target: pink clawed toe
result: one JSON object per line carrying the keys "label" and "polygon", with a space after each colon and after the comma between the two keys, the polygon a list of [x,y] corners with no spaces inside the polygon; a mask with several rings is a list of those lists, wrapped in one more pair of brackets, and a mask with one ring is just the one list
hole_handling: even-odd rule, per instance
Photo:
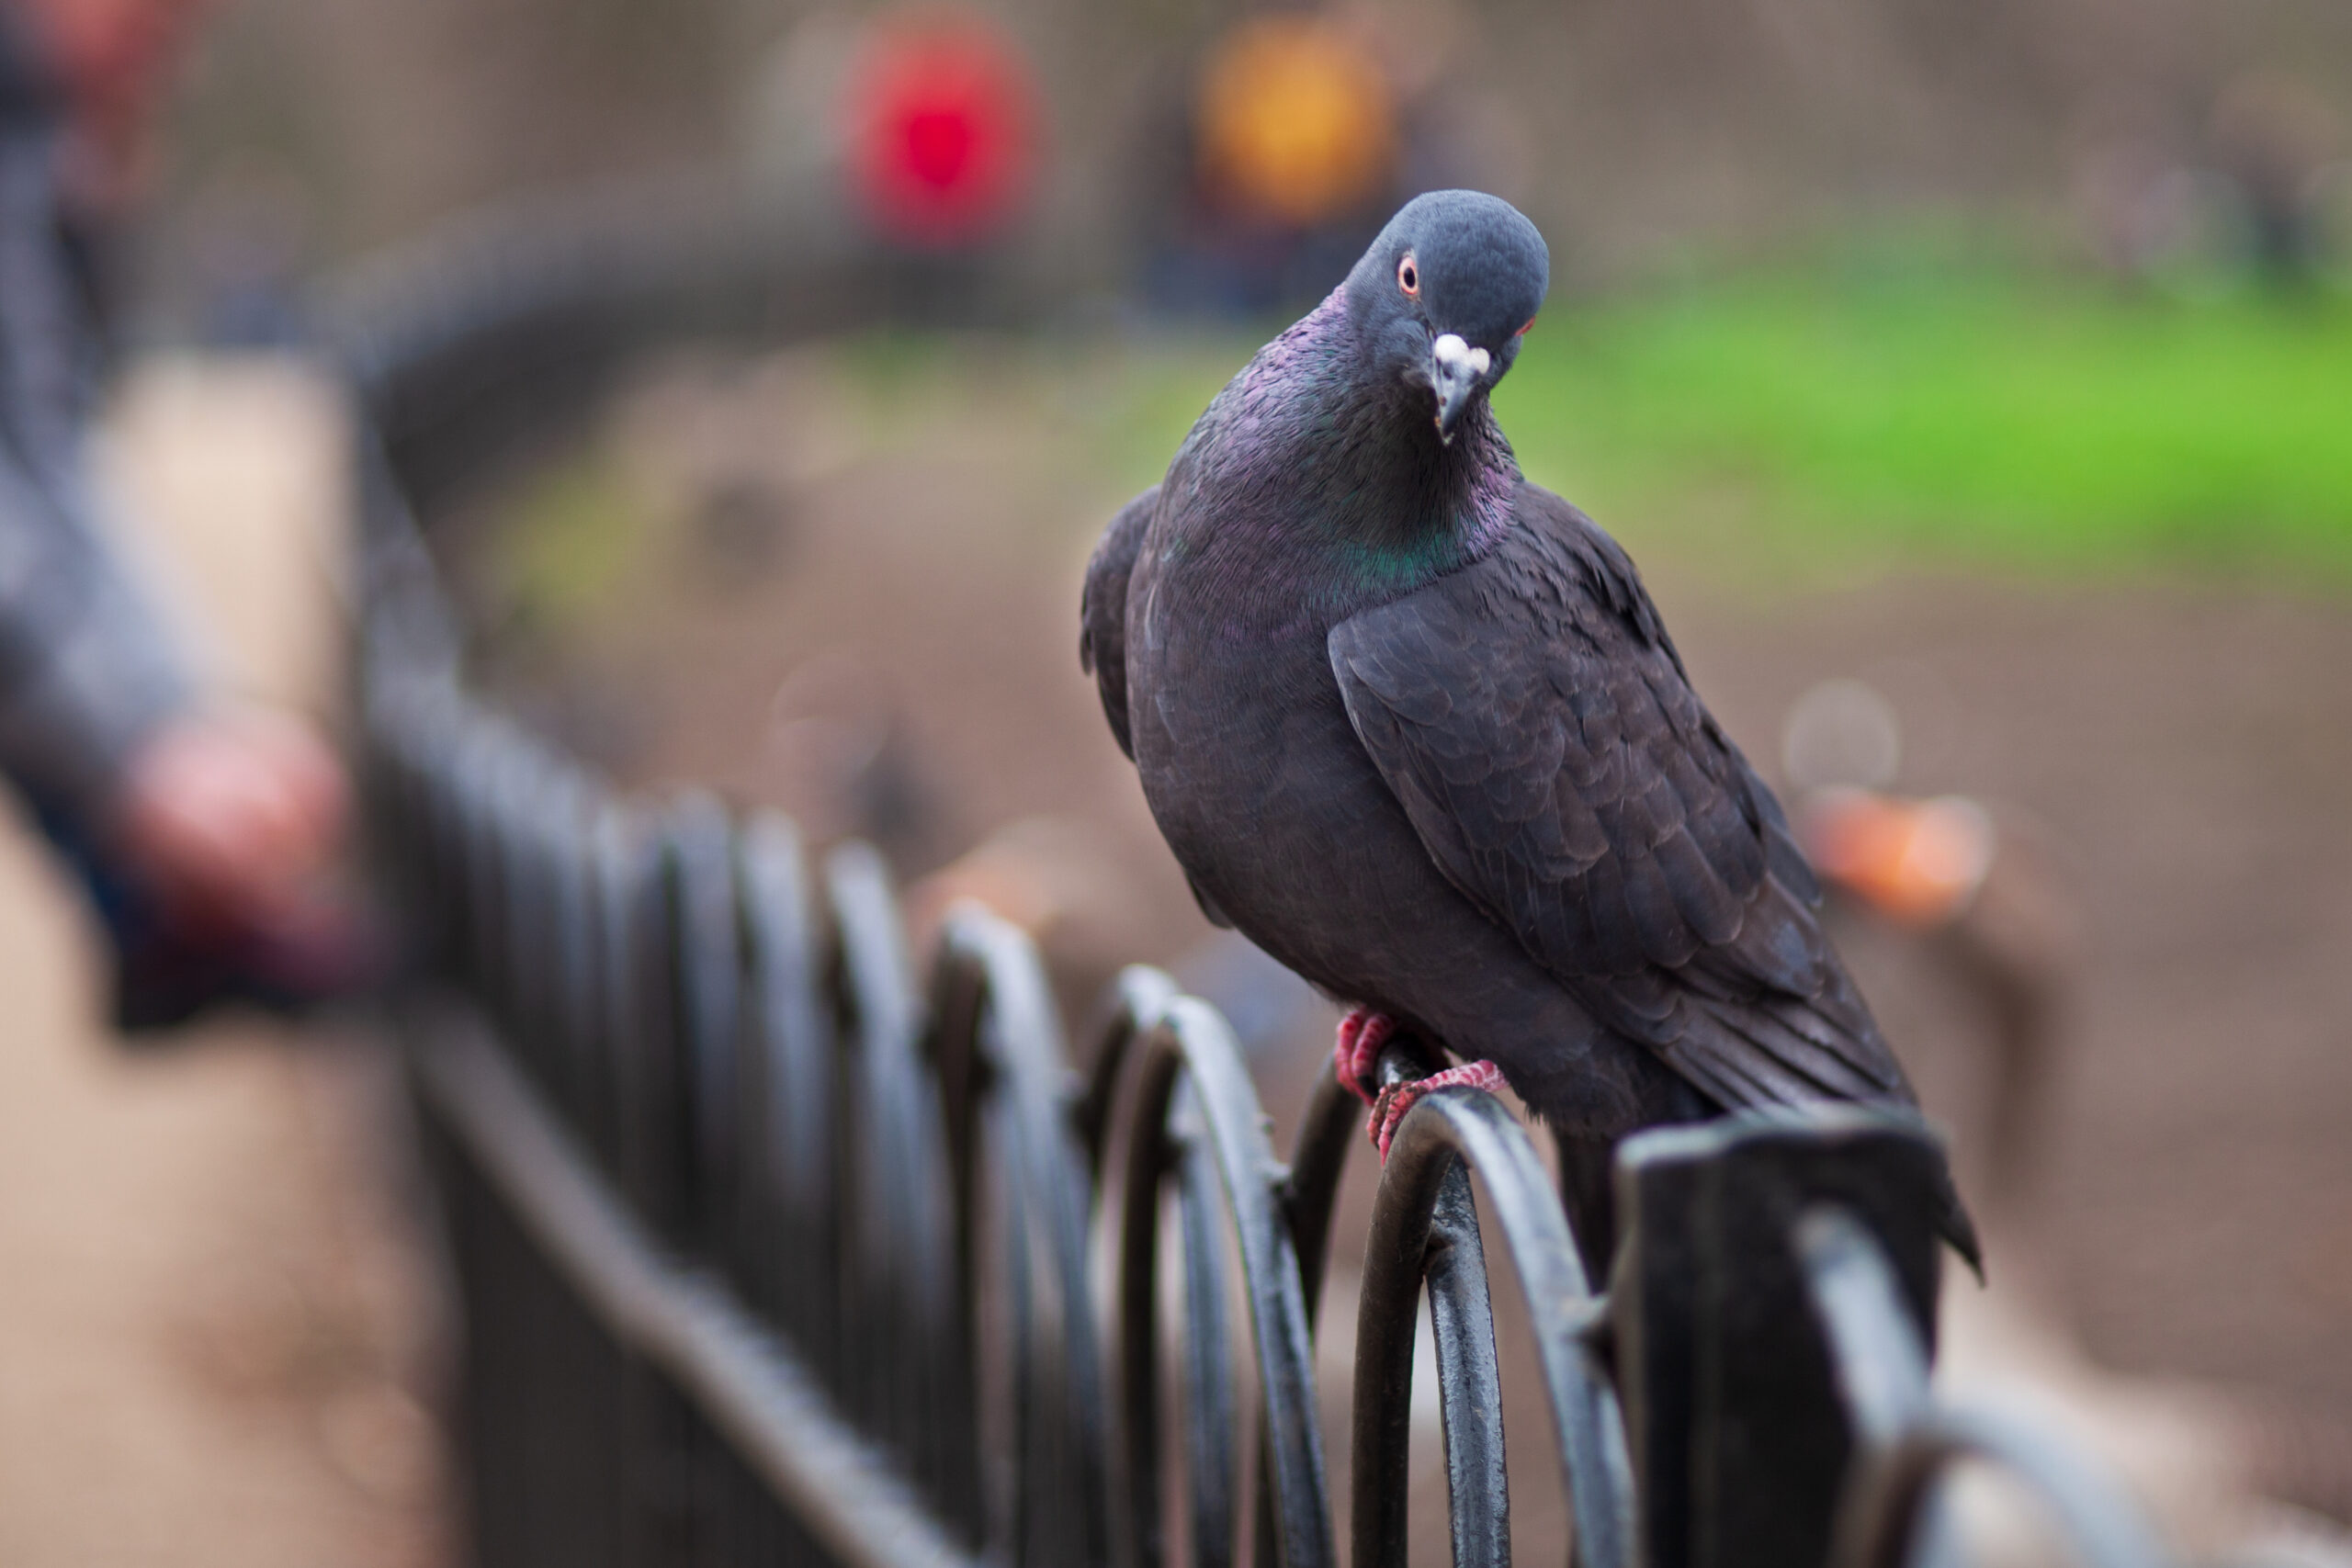
{"label": "pink clawed toe", "polygon": [[1417,1080],[1397,1082],[1384,1089],[1374,1104],[1366,1132],[1385,1162],[1396,1130],[1412,1106],[1426,1095],[1451,1087],[1468,1087],[1493,1094],[1506,1085],[1501,1072],[1491,1061],[1478,1059]]}
{"label": "pink clawed toe", "polygon": [[1396,1028],[1395,1019],[1374,1010],[1359,1007],[1347,1013],[1338,1027],[1334,1054],[1335,1073],[1340,1082],[1370,1108],[1376,1099],[1377,1067],[1379,1054]]}
{"label": "pink clawed toe", "polygon": [[1491,1093],[1503,1088],[1506,1080],[1492,1061],[1476,1060],[1417,1080],[1403,1081],[1374,1090],[1380,1051],[1397,1027],[1395,1019],[1369,1008],[1356,1008],[1343,1018],[1338,1028],[1334,1052],[1334,1071],[1340,1082],[1371,1108],[1366,1131],[1385,1163],[1396,1130],[1413,1105],[1425,1095],[1449,1087],[1469,1087]]}

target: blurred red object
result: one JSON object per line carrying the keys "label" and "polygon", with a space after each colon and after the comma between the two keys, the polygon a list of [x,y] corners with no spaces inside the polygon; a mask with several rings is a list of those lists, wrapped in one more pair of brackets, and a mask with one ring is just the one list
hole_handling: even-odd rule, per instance
{"label": "blurred red object", "polygon": [[214,0],[8,0],[28,24],[47,66],[64,90],[70,105],[69,175],[77,197],[93,206],[114,207],[131,196],[146,174],[147,133],[173,67],[187,45],[191,30]]}
{"label": "blurred red object", "polygon": [[871,220],[895,239],[922,246],[951,247],[984,239],[1016,212],[1030,190],[1036,159],[1036,91],[1024,59],[1000,31],[979,17],[956,12],[934,12],[885,21],[876,29],[851,91],[851,166],[856,191]]}

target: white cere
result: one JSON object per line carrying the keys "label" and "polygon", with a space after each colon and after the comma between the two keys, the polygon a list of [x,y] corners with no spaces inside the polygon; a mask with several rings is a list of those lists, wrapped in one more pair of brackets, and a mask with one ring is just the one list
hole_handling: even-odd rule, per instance
{"label": "white cere", "polygon": [[1491,358],[1487,350],[1482,347],[1472,347],[1459,334],[1449,333],[1438,336],[1432,345],[1432,356],[1436,364],[1451,377],[1483,377],[1490,367]]}

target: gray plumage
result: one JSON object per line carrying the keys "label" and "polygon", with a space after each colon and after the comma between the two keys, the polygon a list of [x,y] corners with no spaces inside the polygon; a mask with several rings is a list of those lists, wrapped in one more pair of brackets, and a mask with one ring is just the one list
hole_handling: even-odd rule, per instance
{"label": "gray plumage", "polygon": [[[1086,577],[1080,648],[1118,742],[1136,762],[1152,812],[1211,918],[1234,926],[1334,998],[1375,1008],[1464,1057],[1489,1057],[1560,1138],[1568,1198],[1591,1261],[1609,1250],[1608,1155],[1619,1138],[1645,1125],[1819,1099],[1915,1103],[1908,1083],[1815,918],[1819,891],[1770,791],[1701,703],[1631,560],[1583,513],[1521,477],[1487,403],[1544,294],[1546,265],[1541,236],[1507,203],[1450,191],[1409,203],[1328,301],[1262,351],[1210,404],[1159,485],[1114,518]],[[1975,1239],[1954,1196],[1945,1232],[1973,1260]]]}

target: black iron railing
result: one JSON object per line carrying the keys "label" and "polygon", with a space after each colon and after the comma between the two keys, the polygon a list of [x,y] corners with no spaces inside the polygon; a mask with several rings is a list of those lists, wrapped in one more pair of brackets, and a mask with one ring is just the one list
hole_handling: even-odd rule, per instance
{"label": "black iron railing", "polygon": [[[808,331],[829,324],[768,310],[757,255],[778,241],[683,224],[601,270],[577,226],[484,240],[350,336],[368,444],[359,708],[371,828],[419,959],[394,1008],[411,1059],[465,1324],[458,1429],[475,1558],[483,1564],[1165,1564],[1327,1568],[1340,1550],[1319,1426],[1314,1342],[1334,1210],[1360,1108],[1325,1075],[1284,1163],[1227,1025],[1151,969],[1124,976],[1080,1076],[1031,943],[978,908],[956,910],[920,980],[878,857],[853,842],[813,860],[784,819],[733,817],[705,795],[629,802],[466,694],[458,636],[413,518],[584,398],[647,332],[689,321]],[[2060,1534],[2101,1568],[2160,1563],[2161,1551],[2100,1481],[2027,1431],[1935,1403],[1926,1387],[1937,1272],[1930,1139],[1917,1124],[1851,1110],[1676,1130],[1629,1141],[1618,1174],[1623,1244],[1605,1292],[1588,1277],[1542,1160],[1498,1101],[1458,1089],[1427,1098],[1404,1120],[1380,1181],[1356,1314],[1349,1535],[1360,1568],[1403,1563],[1417,1308],[1429,1303],[1456,1563],[1508,1563],[1510,1512],[1490,1291],[1505,1277],[1521,1296],[1574,1531],[1544,1551],[1592,1568],[1869,1565],[1944,1559],[1934,1483],[1963,1457],[2008,1466],[2048,1496]],[[820,265],[798,257],[793,297],[824,299]],[[1479,1197],[1511,1267],[1488,1270]],[[1405,1041],[1382,1064],[1387,1075],[1425,1071]]]}

